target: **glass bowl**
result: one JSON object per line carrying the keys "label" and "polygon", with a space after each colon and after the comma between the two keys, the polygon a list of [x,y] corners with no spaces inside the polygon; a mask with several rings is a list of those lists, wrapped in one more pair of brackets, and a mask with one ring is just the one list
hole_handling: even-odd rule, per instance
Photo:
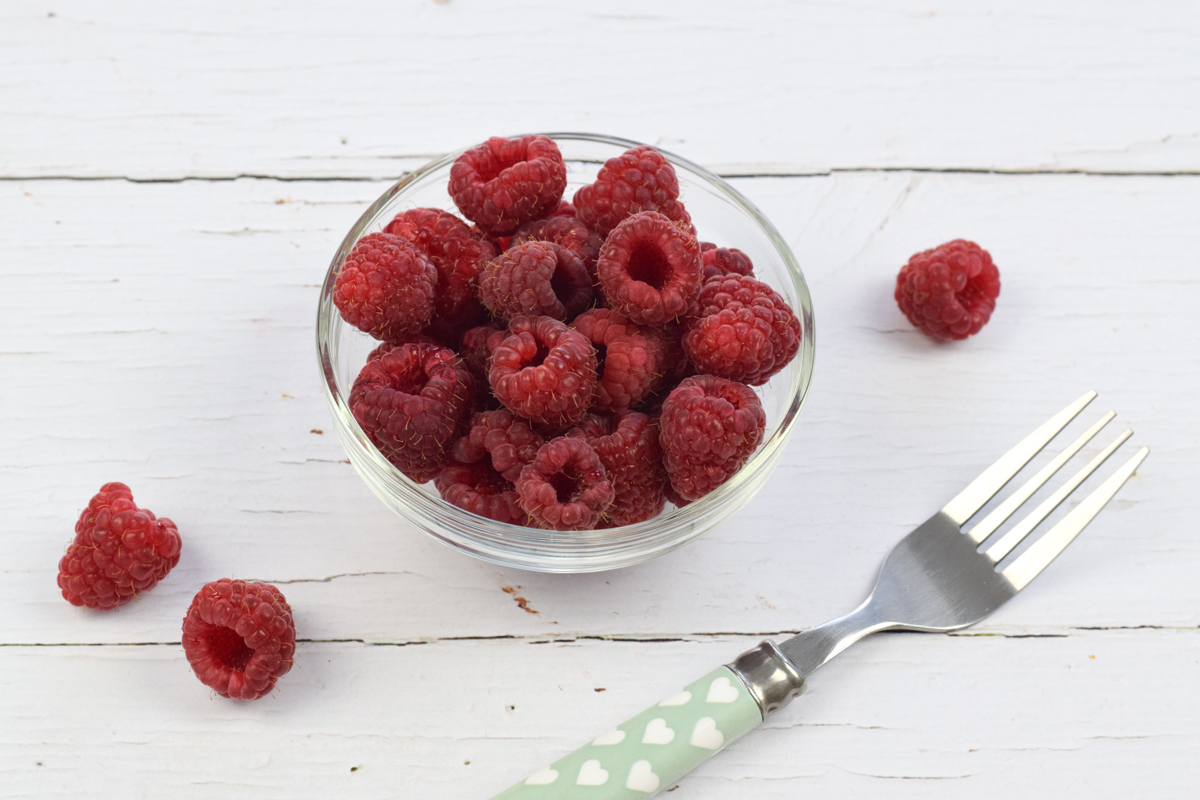
{"label": "glass bowl", "polygon": [[[458,213],[447,191],[449,171],[459,151],[437,159],[401,179],[374,202],[349,231],[330,264],[321,293],[317,323],[317,350],[324,386],[337,432],[352,464],[373,492],[406,522],[450,546],[495,564],[546,572],[587,572],[619,568],[654,558],[702,536],[740,509],[757,493],[777,463],[796,424],[811,378],[814,354],[813,314],[809,292],[791,249],[758,209],[725,181],[701,167],[664,151],[677,173],[683,200],[702,240],[740,249],[751,257],[757,275],[790,303],[801,323],[802,341],[798,357],[765,385],[756,388],[767,416],[764,443],[735,476],[710,494],[678,510],[669,504],[661,515],[634,525],[594,531],[564,532],[541,530],[501,523],[471,514],[442,500],[431,484],[417,485],[391,465],[370,442],[346,404],[354,380],[377,341],[341,320],[332,300],[335,280],[346,257],[360,237],[380,231],[400,211],[417,207],[434,207]],[[602,135],[562,133],[548,135],[557,143],[567,164],[568,187],[564,197],[569,200],[578,188],[592,182],[604,162],[639,143]]]}

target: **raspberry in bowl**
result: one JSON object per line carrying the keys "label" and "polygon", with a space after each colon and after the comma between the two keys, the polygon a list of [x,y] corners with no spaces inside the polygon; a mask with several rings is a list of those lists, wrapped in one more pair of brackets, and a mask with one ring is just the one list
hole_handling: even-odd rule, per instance
{"label": "raspberry in bowl", "polygon": [[[636,564],[694,540],[729,518],[755,495],[775,466],[796,424],[811,378],[814,351],[812,303],[796,259],[770,222],[732,186],[692,162],[635,142],[590,134],[550,134],[487,142],[440,158],[400,180],[367,210],[344,239],[326,274],[318,315],[318,357],[335,425],[351,462],[369,487],[408,524],[474,556],[505,566],[552,572],[598,571]],[[697,414],[731,429],[719,440],[696,443],[686,419]],[[412,294],[385,302],[374,291],[399,280]],[[521,197],[524,170],[538,176],[536,196]],[[688,459],[688,447],[713,448],[713,459]],[[426,255],[424,270],[412,247]]]}

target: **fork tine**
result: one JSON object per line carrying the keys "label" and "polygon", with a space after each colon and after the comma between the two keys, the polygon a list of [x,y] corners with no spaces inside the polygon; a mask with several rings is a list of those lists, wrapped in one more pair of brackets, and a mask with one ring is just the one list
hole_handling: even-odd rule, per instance
{"label": "fork tine", "polygon": [[1126,430],[1062,486],[1010,530],[998,541],[986,550],[985,555],[996,564],[1006,556],[1035,528],[1067,498],[1078,486],[1107,460],[1132,434],[1132,430]]}
{"label": "fork tine", "polygon": [[1050,419],[989,467],[943,508],[943,512],[961,526],[981,508],[1098,395],[1095,391],[1089,391]]}
{"label": "fork tine", "polygon": [[1051,477],[1063,466],[1109,422],[1115,417],[1115,412],[1109,411],[1071,444],[1046,465],[1032,478],[1012,494],[970,530],[965,533],[975,543],[981,543],[993,533]]}
{"label": "fork tine", "polygon": [[1137,453],[1085,499],[1001,573],[1019,592],[1065,549],[1125,483],[1149,453],[1149,448],[1143,447]]}

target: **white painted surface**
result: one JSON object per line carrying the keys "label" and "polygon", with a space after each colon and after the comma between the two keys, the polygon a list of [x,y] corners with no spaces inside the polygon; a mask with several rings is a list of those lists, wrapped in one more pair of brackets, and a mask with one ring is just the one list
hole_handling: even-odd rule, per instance
{"label": "white painted surface", "polygon": [[[529,7],[518,24],[498,4],[396,3],[337,16],[291,6],[192,10],[124,4],[103,14],[74,4],[16,3],[0,11],[0,547],[0,796],[187,797],[486,797],[771,633],[813,625],[858,603],[889,546],[1036,423],[1089,387],[1154,451],[1138,475],[1047,575],[967,636],[882,636],[853,648],[812,679],[810,694],[679,786],[672,798],[1065,795],[1183,797],[1199,778],[1200,544],[1197,535],[1200,255],[1200,174],[1200,162],[1200,23],[1193,3],[1118,11],[1070,2],[1014,8],[752,4],[735,16],[718,5]],[[388,183],[380,179],[435,153],[496,132],[549,128],[598,130],[658,142],[726,173],[826,172],[825,176],[737,179],[793,246],[812,286],[819,338],[815,382],[797,434],[765,491],[731,523],[684,550],[619,574],[548,576],[500,570],[445,549],[389,516],[343,461],[319,391],[312,340],[318,282],[343,232]],[[189,673],[178,645],[180,618],[199,584],[226,575],[277,581],[295,608],[301,638],[296,667],[272,697],[246,706],[211,696]],[[182,563],[154,592],[109,615],[70,608],[53,587],[56,564],[86,498],[108,479],[130,482],[138,502],[177,521],[185,540]],[[936,347],[907,326],[890,297],[895,271],[911,253],[962,235],[992,251],[1005,283],[994,320],[971,342]],[[654,41],[677,53],[651,60],[673,101],[621,100]],[[573,58],[575,79],[503,44],[504,31],[543,31],[557,65]],[[1141,176],[945,173],[955,168],[1145,173]],[[535,89],[517,102],[499,87],[497,63]],[[138,183],[125,178],[238,177],[263,179]],[[504,587],[516,587],[537,614],[522,612]]]}

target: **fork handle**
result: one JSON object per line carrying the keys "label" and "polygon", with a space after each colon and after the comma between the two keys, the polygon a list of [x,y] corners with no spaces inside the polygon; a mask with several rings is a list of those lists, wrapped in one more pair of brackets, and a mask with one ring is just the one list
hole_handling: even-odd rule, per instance
{"label": "fork handle", "polygon": [[642,800],[672,786],[676,781],[729,744],[755,728],[769,715],[803,692],[806,681],[771,641],[766,641],[642,713],[498,795],[492,800]]}

